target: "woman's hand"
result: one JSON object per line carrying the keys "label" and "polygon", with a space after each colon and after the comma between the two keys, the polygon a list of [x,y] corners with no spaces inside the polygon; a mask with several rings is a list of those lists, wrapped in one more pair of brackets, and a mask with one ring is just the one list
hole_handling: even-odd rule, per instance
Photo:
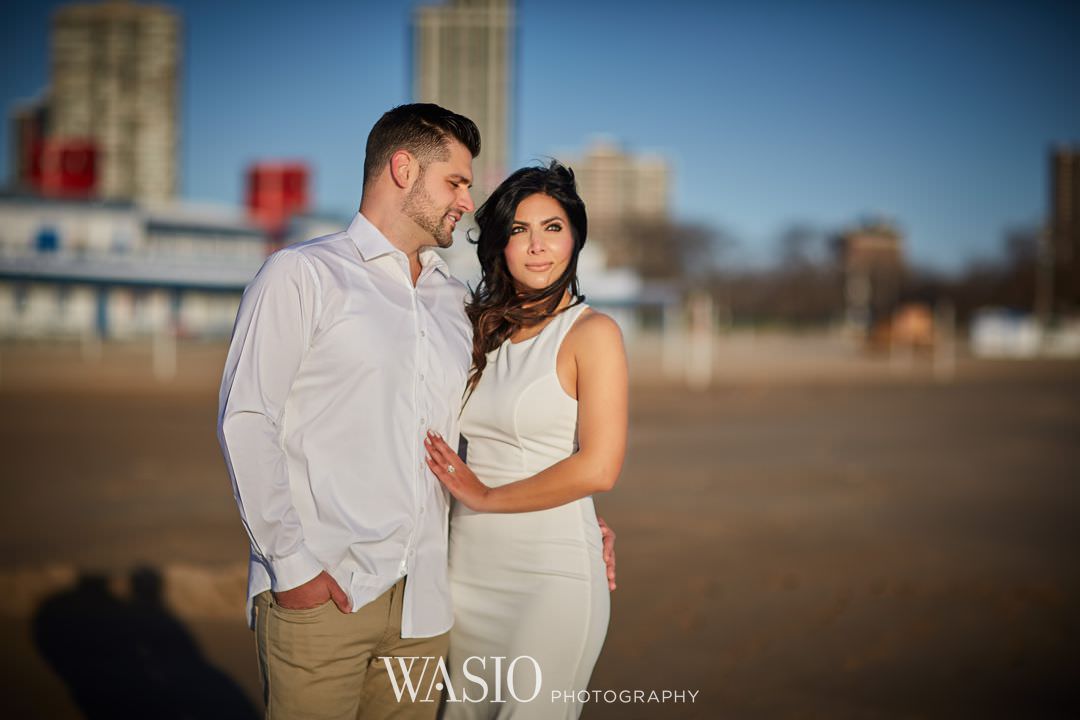
{"label": "woman's hand", "polygon": [[603,557],[606,567],[606,572],[610,591],[616,590],[615,552],[614,548],[616,536],[614,531],[610,528],[602,518],[597,518],[602,537],[603,551]]}
{"label": "woman's hand", "polygon": [[486,511],[491,489],[482,483],[458,455],[450,448],[439,434],[429,430],[425,439],[426,459],[428,466],[439,480],[456,499],[470,509],[476,511]]}

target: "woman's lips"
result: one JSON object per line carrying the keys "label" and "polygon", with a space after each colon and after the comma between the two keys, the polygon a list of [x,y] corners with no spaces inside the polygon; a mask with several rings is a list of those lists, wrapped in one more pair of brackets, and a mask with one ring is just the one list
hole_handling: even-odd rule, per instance
{"label": "woman's lips", "polygon": [[546,263],[534,264],[525,264],[526,269],[535,272],[541,272],[545,271],[549,269],[554,265],[551,261]]}

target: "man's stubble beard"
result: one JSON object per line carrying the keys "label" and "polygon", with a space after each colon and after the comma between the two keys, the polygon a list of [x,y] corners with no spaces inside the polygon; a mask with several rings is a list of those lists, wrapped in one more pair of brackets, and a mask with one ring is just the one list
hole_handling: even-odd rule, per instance
{"label": "man's stubble beard", "polygon": [[443,222],[448,213],[439,211],[435,206],[430,196],[423,187],[423,172],[405,198],[402,209],[404,214],[412,220],[423,230],[429,234],[440,248],[449,248],[453,242],[452,229],[448,230]]}

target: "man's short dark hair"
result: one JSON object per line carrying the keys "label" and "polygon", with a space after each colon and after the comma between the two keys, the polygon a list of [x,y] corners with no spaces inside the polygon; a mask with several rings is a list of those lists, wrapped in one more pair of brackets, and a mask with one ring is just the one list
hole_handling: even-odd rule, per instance
{"label": "man's short dark hair", "polygon": [[422,168],[432,161],[449,159],[449,140],[456,140],[468,149],[474,158],[480,153],[480,133],[475,123],[466,117],[431,103],[415,103],[398,106],[384,113],[371,130],[367,139],[364,169],[364,185],[375,178],[389,161],[394,152],[405,149],[419,159]]}

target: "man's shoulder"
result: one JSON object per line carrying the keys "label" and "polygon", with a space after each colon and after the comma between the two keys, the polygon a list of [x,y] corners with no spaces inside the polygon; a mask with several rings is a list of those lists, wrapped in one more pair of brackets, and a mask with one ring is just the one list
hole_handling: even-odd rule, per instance
{"label": "man's shoulder", "polygon": [[277,252],[295,252],[308,259],[329,253],[336,254],[343,248],[351,245],[351,239],[346,231],[341,231],[294,243],[283,248]]}
{"label": "man's shoulder", "polygon": [[304,266],[310,271],[318,272],[319,266],[334,265],[343,257],[348,257],[351,242],[347,233],[338,232],[291,244],[277,250],[268,257],[265,265],[296,269]]}
{"label": "man's shoulder", "polygon": [[295,277],[298,273],[312,275],[319,274],[317,267],[325,263],[319,261],[339,254],[342,246],[342,237],[348,239],[347,233],[334,233],[305,241],[294,243],[278,249],[267,257],[257,275],[261,279],[268,281],[275,277]]}

